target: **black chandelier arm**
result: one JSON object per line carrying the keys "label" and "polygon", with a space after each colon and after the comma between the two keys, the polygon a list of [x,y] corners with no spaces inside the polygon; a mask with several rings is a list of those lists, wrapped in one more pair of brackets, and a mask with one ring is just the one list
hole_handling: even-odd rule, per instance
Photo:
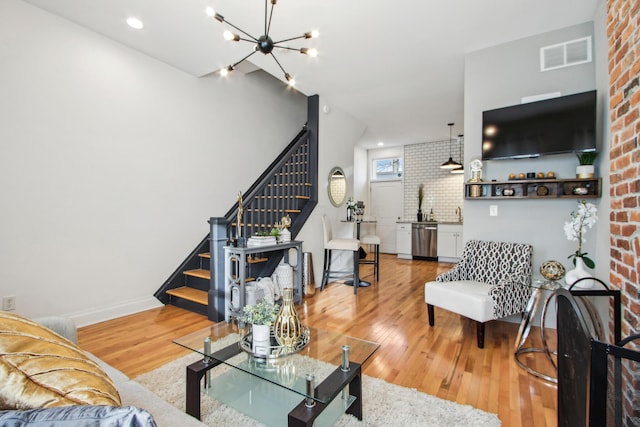
{"label": "black chandelier arm", "polygon": [[276,2],[274,1],[270,2],[272,3],[271,8],[269,15],[268,24],[267,21],[267,1],[269,0],[265,0],[265,34],[268,38],[269,35],[272,18],[273,12]]}
{"label": "black chandelier arm", "polygon": [[274,44],[273,48],[285,49],[287,50],[298,51],[299,53],[300,49],[301,48],[294,48],[287,46],[281,46]]}
{"label": "black chandelier arm", "polygon": [[248,42],[254,44],[258,41],[254,39],[250,39],[239,37],[241,38],[238,38],[239,41],[243,41]]}
{"label": "black chandelier arm", "polygon": [[253,55],[258,51],[256,50],[252,51],[252,52],[241,59],[233,64],[231,67],[234,68],[240,63],[247,59]]}
{"label": "black chandelier arm", "polygon": [[301,35],[303,36],[299,36],[286,39],[280,40],[273,43],[276,44],[290,41],[305,38],[310,38],[305,35]]}
{"label": "black chandelier arm", "polygon": [[283,67],[282,66],[273,53],[270,53],[270,54],[273,58],[281,70],[285,75],[287,74]]}
{"label": "black chandelier arm", "polygon": [[246,32],[233,24],[226,20],[224,20],[224,24],[225,23],[242,33],[244,34],[251,39],[252,42],[257,42],[258,40],[257,38]]}

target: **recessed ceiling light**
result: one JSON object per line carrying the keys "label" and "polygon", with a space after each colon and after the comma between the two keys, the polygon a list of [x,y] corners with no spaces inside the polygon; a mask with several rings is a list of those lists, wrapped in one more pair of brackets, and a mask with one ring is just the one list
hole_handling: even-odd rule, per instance
{"label": "recessed ceiling light", "polygon": [[129,17],[126,21],[128,25],[132,28],[137,29],[141,29],[145,26],[144,25],[138,18],[133,17]]}
{"label": "recessed ceiling light", "polygon": [[381,147],[384,146],[384,142],[380,141],[377,143],[377,146]]}

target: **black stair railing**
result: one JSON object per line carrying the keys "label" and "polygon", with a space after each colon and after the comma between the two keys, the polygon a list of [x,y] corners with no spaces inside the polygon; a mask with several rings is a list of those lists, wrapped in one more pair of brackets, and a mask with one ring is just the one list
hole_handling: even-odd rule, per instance
{"label": "black stair railing", "polygon": [[[292,219],[292,224],[299,223],[296,219],[308,201],[317,200],[317,196],[311,193],[317,192],[317,188],[314,184],[313,172],[309,166],[316,163],[311,157],[309,137],[310,133],[306,125],[289,145],[252,187],[243,194],[243,208],[242,223],[237,225],[237,216],[239,208],[237,201],[224,217],[227,223],[227,236],[230,242],[240,237],[246,238],[270,229],[285,216],[289,215]],[[299,227],[292,231],[292,239],[298,233]]]}
{"label": "black stair railing", "polygon": [[[195,307],[190,303],[175,304],[194,311],[206,312],[210,320],[217,321],[224,319],[224,247],[240,237],[246,239],[255,234],[269,229],[281,220],[283,216],[289,215],[291,219],[290,231],[292,239],[296,237],[316,205],[318,198],[318,120],[319,104],[317,95],[308,98],[308,122],[274,161],[267,168],[247,191],[242,194],[243,212],[241,223],[237,222],[239,206],[237,201],[223,217],[210,218],[210,233],[154,295],[164,303],[170,302],[171,298],[166,294],[167,290],[184,285],[181,271],[195,265],[198,252],[205,250],[205,240],[210,254],[209,265],[210,277],[206,309]],[[275,253],[264,265],[260,273],[264,276],[271,275],[283,255]]]}

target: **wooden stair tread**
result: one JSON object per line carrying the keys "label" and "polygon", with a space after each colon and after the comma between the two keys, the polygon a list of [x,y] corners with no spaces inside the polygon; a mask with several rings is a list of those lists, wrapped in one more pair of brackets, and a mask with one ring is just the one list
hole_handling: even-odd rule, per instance
{"label": "wooden stair tread", "polygon": [[[267,262],[268,260],[268,258],[262,257],[254,257],[252,258],[247,258],[246,262],[249,264],[253,264]],[[233,261],[237,261],[237,258],[235,257],[231,257],[232,262]]]}
{"label": "wooden stair tread", "polygon": [[173,296],[194,302],[204,305],[208,305],[208,296],[206,291],[204,291],[188,287],[178,287],[180,288],[169,289],[166,293]]}
{"label": "wooden stair tread", "polygon": [[184,275],[201,278],[210,280],[211,276],[209,270],[201,269],[194,269],[192,270],[187,270],[183,272]]}
{"label": "wooden stair tread", "polygon": [[199,257],[204,258],[209,258],[210,260],[211,256],[209,252],[205,253],[202,253],[198,254]]}
{"label": "wooden stair tread", "polygon": [[299,213],[302,211],[298,209],[285,209],[285,212],[288,213]]}

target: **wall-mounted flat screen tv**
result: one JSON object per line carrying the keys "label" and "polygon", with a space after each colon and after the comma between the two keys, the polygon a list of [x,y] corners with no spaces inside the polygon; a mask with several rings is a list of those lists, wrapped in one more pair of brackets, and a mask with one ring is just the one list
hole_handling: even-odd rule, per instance
{"label": "wall-mounted flat screen tv", "polygon": [[577,152],[596,151],[596,90],[496,109],[483,112],[482,159],[489,160],[534,157],[544,155]]}

